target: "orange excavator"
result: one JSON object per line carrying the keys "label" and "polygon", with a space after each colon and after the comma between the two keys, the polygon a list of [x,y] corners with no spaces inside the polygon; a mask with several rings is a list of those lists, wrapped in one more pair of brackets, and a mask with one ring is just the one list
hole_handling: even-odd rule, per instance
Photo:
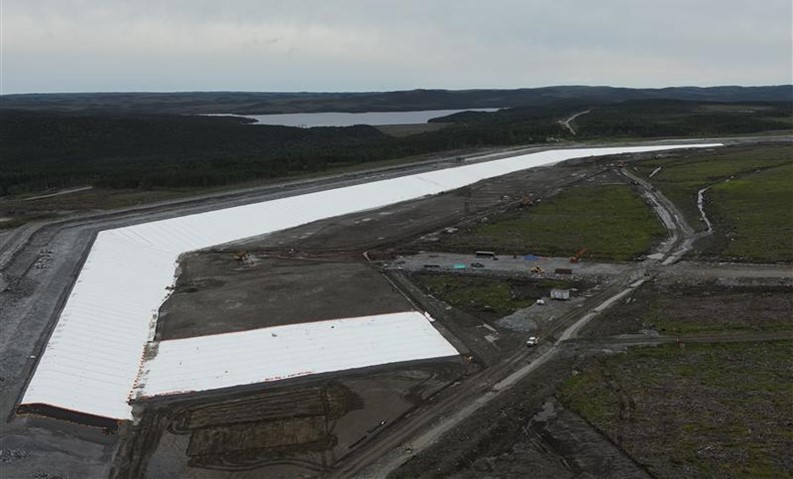
{"label": "orange excavator", "polygon": [[588,253],[588,249],[586,248],[581,248],[580,250],[575,253],[575,255],[570,257],[570,262],[573,263],[578,263],[583,256],[587,253]]}

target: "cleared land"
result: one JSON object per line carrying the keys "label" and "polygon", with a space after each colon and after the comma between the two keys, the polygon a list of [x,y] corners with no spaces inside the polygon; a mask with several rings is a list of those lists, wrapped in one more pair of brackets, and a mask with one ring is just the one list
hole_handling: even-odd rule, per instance
{"label": "cleared land", "polygon": [[582,186],[570,189],[553,198],[530,207],[518,208],[500,215],[489,217],[481,223],[444,237],[437,249],[457,251],[490,250],[507,254],[525,254],[530,253],[547,256],[569,256],[584,248],[588,249],[587,258],[624,261],[648,252],[650,245],[664,235],[665,231],[641,197],[627,185]]}
{"label": "cleared land", "polygon": [[609,437],[656,476],[665,478],[688,477],[792,477],[793,463],[789,454],[793,447],[790,425],[793,420],[793,342],[772,343],[688,344],[631,349],[627,353],[597,360],[583,373],[569,379],[560,392],[562,401]]}
{"label": "cleared land", "polygon": [[[786,164],[742,177],[715,186],[712,190],[711,208],[717,218],[723,218],[725,234],[729,239],[728,245],[719,252],[721,256],[738,259],[747,259],[765,261],[793,261],[793,159]],[[778,207],[787,204],[788,208]],[[793,153],[789,148],[788,154]]]}
{"label": "cleared land", "polygon": [[[591,464],[581,470],[582,456],[563,456],[570,450],[547,429],[537,431],[536,420],[522,412],[528,400],[513,395],[508,404],[497,403],[452,432],[440,445],[429,449],[396,471],[393,477],[463,477],[541,475],[549,477],[575,477],[584,472],[601,476],[641,477],[645,470],[658,477],[790,477],[793,468],[787,453],[793,445],[789,429],[793,408],[792,345],[789,341],[670,345],[652,348],[628,349],[627,353],[603,357],[603,351],[625,351],[620,334],[638,342],[654,343],[658,333],[703,341],[720,341],[739,336],[786,336],[793,328],[789,282],[776,271],[749,273],[750,265],[742,265],[734,278],[728,265],[711,265],[707,268],[691,262],[665,268],[658,279],[644,286],[585,328],[580,336],[595,339],[590,350],[582,349],[589,339],[569,346],[581,362],[556,373],[570,379],[557,393],[564,402],[642,466],[633,470],[618,470],[615,454],[599,461],[615,465],[599,471]],[[693,218],[697,218],[696,191],[715,179],[702,177],[721,168],[717,181],[727,179],[735,172],[749,172],[761,179],[765,174],[784,185],[784,181],[773,167],[754,174],[758,167],[740,156],[763,148],[731,147],[698,155],[704,164],[708,157],[737,156],[732,162],[694,165],[687,197]],[[742,190],[738,202],[752,200],[766,218],[779,218],[776,227],[790,227],[789,200],[760,202],[762,197]],[[683,162],[690,154],[672,154],[632,164],[648,176],[664,160]],[[716,186],[705,210],[718,219],[723,197]],[[777,147],[778,160],[786,161],[789,147]],[[783,258],[778,249],[769,252],[768,261],[777,261]],[[686,165],[671,173],[687,175]],[[768,228],[756,227],[759,234],[768,235]],[[534,381],[542,382],[551,379],[541,374]],[[726,223],[716,220],[717,233]],[[591,447],[593,456],[604,449]],[[576,430],[566,423],[565,432]],[[748,207],[741,214],[753,214]]]}
{"label": "cleared land", "polygon": [[186,397],[168,401],[153,401],[147,405],[139,426],[127,432],[110,477],[126,478],[131,477],[316,477],[364,443],[386,432],[390,425],[465,373],[467,367],[457,358],[418,363],[393,365],[363,371],[351,371],[308,379],[300,378],[274,385],[192,398]]}
{"label": "cleared land", "polygon": [[237,261],[232,253],[192,254],[186,256],[181,264],[183,270],[172,295],[161,308],[161,315],[157,325],[157,334],[161,341],[298,323],[408,311],[412,309],[410,303],[397,293],[378,271],[360,262],[331,260],[260,257],[252,253]]}
{"label": "cleared land", "polygon": [[793,330],[793,298],[787,288],[740,288],[730,289],[705,287],[690,291],[664,291],[649,305],[649,309],[640,319],[643,324],[652,325],[659,333],[685,336],[689,334],[711,334],[744,331],[774,331]]}
{"label": "cleared land", "polygon": [[608,336],[649,331],[680,337],[705,335],[709,336],[753,332],[793,331],[793,298],[790,294],[790,287],[780,286],[728,287],[717,285],[711,280],[704,282],[693,282],[666,284],[651,284],[638,291],[631,302],[605,314],[602,321],[591,324],[583,333],[587,336]]}
{"label": "cleared land", "polygon": [[705,192],[705,211],[713,225],[716,233],[703,244],[703,253],[707,256],[749,261],[793,261],[793,210],[789,207],[793,202],[793,150],[789,144],[780,145],[736,146],[710,152],[688,152],[684,154],[674,153],[657,155],[658,159],[638,163],[635,168],[679,207],[691,225],[700,230],[705,230],[705,223],[699,219],[700,213],[697,207],[697,194],[700,189],[712,187]]}
{"label": "cleared land", "polygon": [[418,274],[412,276],[411,280],[423,287],[426,292],[440,299],[457,308],[485,319],[495,320],[506,316],[520,309],[531,306],[538,299],[548,296],[551,288],[561,288],[566,289],[583,286],[580,282],[545,280],[515,280],[448,274]]}
{"label": "cleared land", "polygon": [[576,415],[563,407],[553,399],[554,392],[580,363],[579,352],[560,355],[557,360],[545,364],[531,377],[521,382],[452,430],[438,442],[386,477],[408,479],[449,477],[470,479],[489,478],[527,478],[531,477],[571,479],[585,477],[645,478],[650,477],[621,450]]}
{"label": "cleared land", "polygon": [[[298,378],[282,383],[138,402],[142,421],[121,429],[119,436],[88,435],[83,428],[45,419],[16,417],[0,442],[0,449],[20,451],[10,470],[27,478],[40,473],[107,477],[107,458],[114,457],[113,477],[320,477],[339,472],[359,460],[377,462],[389,451],[401,452],[413,443],[396,442],[414,417],[434,426],[462,403],[444,409],[448,398],[468,397],[473,402],[491,393],[479,377],[494,377],[528,365],[550,345],[548,339],[535,350],[525,348],[526,331],[503,327],[499,316],[544,293],[551,283],[520,283],[533,263],[505,256],[475,272],[470,267],[474,248],[465,250],[469,267],[465,275],[491,275],[472,282],[443,281],[431,295],[408,280],[431,259],[441,264],[446,255],[430,251],[420,256],[417,268],[398,271],[399,255],[442,247],[441,242],[500,214],[523,213],[515,200],[530,192],[545,205],[563,197],[566,189],[610,187],[626,178],[613,172],[617,158],[577,161],[485,181],[471,187],[382,209],[320,221],[188,258],[174,301],[203,297],[204,308],[186,309],[170,317],[199,332],[227,316],[230,326],[244,328],[274,320],[299,321],[265,302],[266,291],[283,279],[289,283],[280,300],[296,310],[324,312],[315,302],[334,301],[331,289],[319,293],[315,288],[336,288],[370,307],[402,300],[371,265],[380,260],[395,267],[385,273],[395,286],[436,318],[436,327],[450,331],[466,349],[463,359],[412,363],[308,378]],[[580,275],[596,287],[580,289],[578,298],[535,308],[549,318],[535,321],[539,329],[559,323],[561,315],[571,316],[611,293],[605,287],[619,273],[660,273],[589,326],[576,340],[561,343],[557,355],[463,422],[396,471],[396,477],[647,477],[647,471],[628,455],[625,447],[553,399],[562,383],[575,373],[580,378],[604,363],[590,358],[624,350],[631,344],[652,344],[661,340],[649,329],[718,341],[733,333],[773,336],[788,331],[790,304],[786,288],[776,287],[783,264],[774,266],[774,283],[764,283],[763,269],[746,263],[738,266],[760,274],[744,278],[759,289],[725,289],[721,271],[731,265],[691,263],[663,266],[648,261],[617,264],[615,272]],[[695,378],[698,396],[678,400],[676,409],[636,409],[628,426],[662,424],[639,438],[647,450],[665,452],[662,446],[679,442],[678,422],[692,425],[686,465],[672,462],[669,455],[654,458],[663,468],[672,463],[670,477],[686,477],[708,469],[703,475],[730,476],[709,465],[722,460],[758,473],[778,476],[779,446],[790,450],[789,417],[768,418],[762,408],[790,409],[789,393],[764,388],[790,386],[790,342],[786,351],[766,350],[766,343],[745,343],[728,354],[700,354],[698,345],[669,350],[690,356],[690,362],[657,360],[671,365],[654,369],[618,354],[620,380],[636,375],[648,387],[663,386],[672,392],[658,400],[673,401],[679,382]],[[56,250],[50,262],[53,266],[31,267],[44,241],[39,241],[14,271],[23,271],[29,282],[68,276],[72,270],[56,269],[65,249]],[[704,406],[716,412],[728,408],[756,421],[734,429],[698,412]],[[21,291],[15,276],[0,302],[14,294],[31,301],[43,299]],[[602,266],[587,258],[576,266],[560,258],[543,263],[593,269]],[[233,253],[247,249],[249,259],[237,262]],[[352,283],[327,285],[339,275]],[[605,232],[615,237],[626,233],[619,227]],[[647,334],[608,338],[647,329]],[[577,244],[561,253],[567,257],[579,249]],[[554,311],[551,307],[562,304],[573,311]],[[498,304],[499,312],[488,311],[489,301]],[[4,371],[19,370],[4,359]],[[717,402],[703,404],[715,390]],[[450,272],[457,256],[445,262]],[[539,205],[523,209],[530,215]],[[670,371],[677,362],[683,372]],[[364,250],[373,261],[364,263]]]}

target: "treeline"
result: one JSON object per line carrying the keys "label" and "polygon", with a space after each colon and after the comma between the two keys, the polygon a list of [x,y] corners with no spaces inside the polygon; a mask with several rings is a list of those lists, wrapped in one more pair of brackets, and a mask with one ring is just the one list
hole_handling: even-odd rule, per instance
{"label": "treeline", "polygon": [[549,121],[536,131],[516,128],[470,127],[463,125],[436,132],[401,138],[390,137],[369,126],[309,129],[245,124],[244,120],[226,117],[159,115],[98,115],[5,111],[0,114],[0,143],[2,147],[2,162],[0,166],[0,195],[5,195],[86,184],[110,188],[210,187],[258,179],[274,178],[301,172],[321,171],[336,166],[357,164],[467,147],[544,141],[547,132],[559,130]]}
{"label": "treeline", "polygon": [[637,100],[679,100],[705,102],[747,102],[770,101],[790,102],[793,98],[793,85],[754,87],[727,86],[702,88],[696,87],[675,87],[659,89],[642,89],[582,86],[559,86],[505,90],[433,90],[421,89],[406,91],[345,93],[341,92],[314,93],[306,92],[281,93],[267,92],[180,92],[140,93],[128,92],[102,93],[22,94],[1,96],[0,109],[96,113],[165,114],[227,113],[252,114],[337,111],[342,112],[393,111],[410,111],[444,109],[527,107],[545,107],[567,102],[595,104],[609,104]]}
{"label": "treeline", "polygon": [[[0,113],[0,196],[87,184],[109,188],[139,188],[209,187],[329,169],[338,166],[358,164],[457,149],[552,142],[573,138],[558,121],[591,106],[567,102],[542,108],[515,108],[492,113],[463,113],[444,118],[451,125],[438,131],[399,138],[390,137],[369,126],[305,129],[274,126],[250,125],[238,118],[170,115],[119,115],[37,112],[5,110]],[[640,137],[730,135],[791,128],[791,108],[789,103],[723,104],[668,101],[642,101],[592,107],[591,113],[576,118],[577,139]]]}
{"label": "treeline", "polygon": [[606,105],[593,108],[591,112],[576,119],[575,123],[578,135],[581,139],[617,137],[668,137],[730,135],[737,135],[771,131],[790,130],[793,126],[793,110],[790,103],[772,102],[741,104],[713,103],[697,103],[674,101],[638,101],[612,105]]}

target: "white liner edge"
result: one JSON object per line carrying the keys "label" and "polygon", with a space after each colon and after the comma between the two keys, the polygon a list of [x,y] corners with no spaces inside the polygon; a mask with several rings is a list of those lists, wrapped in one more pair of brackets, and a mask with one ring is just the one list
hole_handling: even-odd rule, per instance
{"label": "white liner edge", "polygon": [[174,280],[174,272],[179,255],[186,252],[285,229],[327,218],[373,209],[456,189],[486,179],[574,158],[686,148],[718,147],[720,143],[551,150],[322,191],[252,204],[102,231],[97,236],[26,390],[21,404],[42,404],[113,419],[126,420],[132,417],[128,400],[140,368],[144,349],[156,320],[157,312]]}

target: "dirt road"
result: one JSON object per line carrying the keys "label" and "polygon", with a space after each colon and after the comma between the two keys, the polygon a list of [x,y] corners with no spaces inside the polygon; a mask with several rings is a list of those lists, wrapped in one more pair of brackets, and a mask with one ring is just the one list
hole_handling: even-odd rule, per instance
{"label": "dirt road", "polygon": [[[9,282],[9,290],[0,292],[0,307],[3,329],[0,339],[0,376],[3,386],[0,396],[0,414],[11,420],[3,424],[0,440],[0,450],[25,449],[27,457],[2,466],[11,476],[24,477],[53,472],[74,477],[106,477],[117,437],[61,422],[35,418],[14,418],[13,409],[48,335],[58,311],[66,297],[96,232],[100,230],[266,200],[450,166],[460,165],[455,156],[418,164],[287,183],[93,214],[30,225],[3,236],[0,246],[0,270]],[[546,335],[549,341],[535,351],[521,350],[500,364],[483,371],[484,375],[451,388],[448,396],[438,396],[434,406],[417,410],[404,421],[387,427],[376,441],[370,442],[336,472],[340,476],[346,471],[360,471],[432,424],[459,404],[479,404],[469,414],[508,391],[521,379],[530,375],[558,353],[553,339],[590,318],[585,315],[627,289],[645,273],[641,267],[616,273],[612,287],[591,298],[585,309],[560,319],[557,327]],[[427,432],[419,446],[430,443],[459,421],[439,422],[435,434]],[[463,161],[486,161],[497,157],[544,149],[532,148],[477,156]],[[51,258],[46,264],[38,262],[44,249]],[[455,402],[457,394],[469,402]]]}
{"label": "dirt road", "polygon": [[[645,282],[648,269],[664,268],[675,264],[688,252],[699,237],[687,223],[678,208],[669,200],[645,181],[622,168],[623,174],[643,189],[644,193],[668,231],[668,237],[643,264],[621,273],[612,279],[606,288],[587,302],[587,307],[569,312],[557,321],[553,330],[543,332],[553,343],[530,353],[519,352],[497,367],[486,369],[427,408],[393,427],[389,434],[356,452],[355,456],[343,463],[341,468],[334,472],[333,477],[384,477],[438,440],[446,433],[469,418],[504,392],[551,360],[568,344],[576,342],[591,342],[594,348],[624,348],[628,346],[654,344],[678,341],[676,337],[660,336],[641,336],[626,338],[605,338],[601,340],[576,340],[576,333],[600,313],[629,295]],[[757,341],[790,339],[793,335],[786,333],[750,333],[734,335],[715,335],[690,337],[692,342]],[[462,262],[464,259],[445,254],[422,255],[416,260],[404,260],[397,266],[415,270],[429,263],[439,263],[447,266],[451,262]],[[509,270],[511,265],[498,265],[497,270]],[[514,368],[522,360],[529,360],[528,364]]]}
{"label": "dirt road", "polygon": [[394,426],[377,441],[373,441],[354,453],[350,459],[342,462],[341,467],[333,472],[331,477],[384,477],[415,455],[438,440],[443,434],[465,420],[553,358],[563,349],[563,343],[572,338],[585,324],[643,283],[644,279],[634,280],[637,275],[641,276],[641,271],[632,269],[622,273],[600,292],[586,300],[584,308],[565,314],[555,322],[553,328],[543,332],[548,340],[536,349],[520,350],[497,365],[483,370],[457,387],[445,391],[433,402]]}
{"label": "dirt road", "polygon": [[[100,430],[80,429],[62,421],[14,416],[14,409],[54,326],[57,314],[68,296],[96,233],[102,230],[279,198],[459,165],[458,156],[415,164],[333,176],[312,180],[303,180],[238,191],[90,214],[27,225],[3,236],[0,246],[0,272],[8,288],[0,292],[0,314],[3,328],[0,337],[0,414],[5,420],[0,435],[0,450],[25,450],[26,457],[2,466],[11,476],[26,477],[41,473],[57,472],[75,477],[107,477],[117,437],[103,434]],[[56,460],[48,461],[49,451],[65,451]],[[493,159],[488,155],[469,158],[473,162]],[[500,151],[491,154],[508,156],[517,153]]]}
{"label": "dirt road", "polygon": [[696,234],[686,221],[682,213],[676,205],[646,181],[622,167],[621,173],[643,189],[643,194],[650,202],[657,215],[668,232],[668,240],[662,244],[654,255],[650,255],[651,259],[661,260],[664,266],[674,264],[692,249],[694,242],[710,232]]}
{"label": "dirt road", "polygon": [[560,120],[559,123],[569,130],[572,135],[575,136],[577,131],[572,127],[571,122],[577,118],[583,115],[590,113],[592,109],[589,109],[584,111],[576,113],[571,116],[565,120]]}

